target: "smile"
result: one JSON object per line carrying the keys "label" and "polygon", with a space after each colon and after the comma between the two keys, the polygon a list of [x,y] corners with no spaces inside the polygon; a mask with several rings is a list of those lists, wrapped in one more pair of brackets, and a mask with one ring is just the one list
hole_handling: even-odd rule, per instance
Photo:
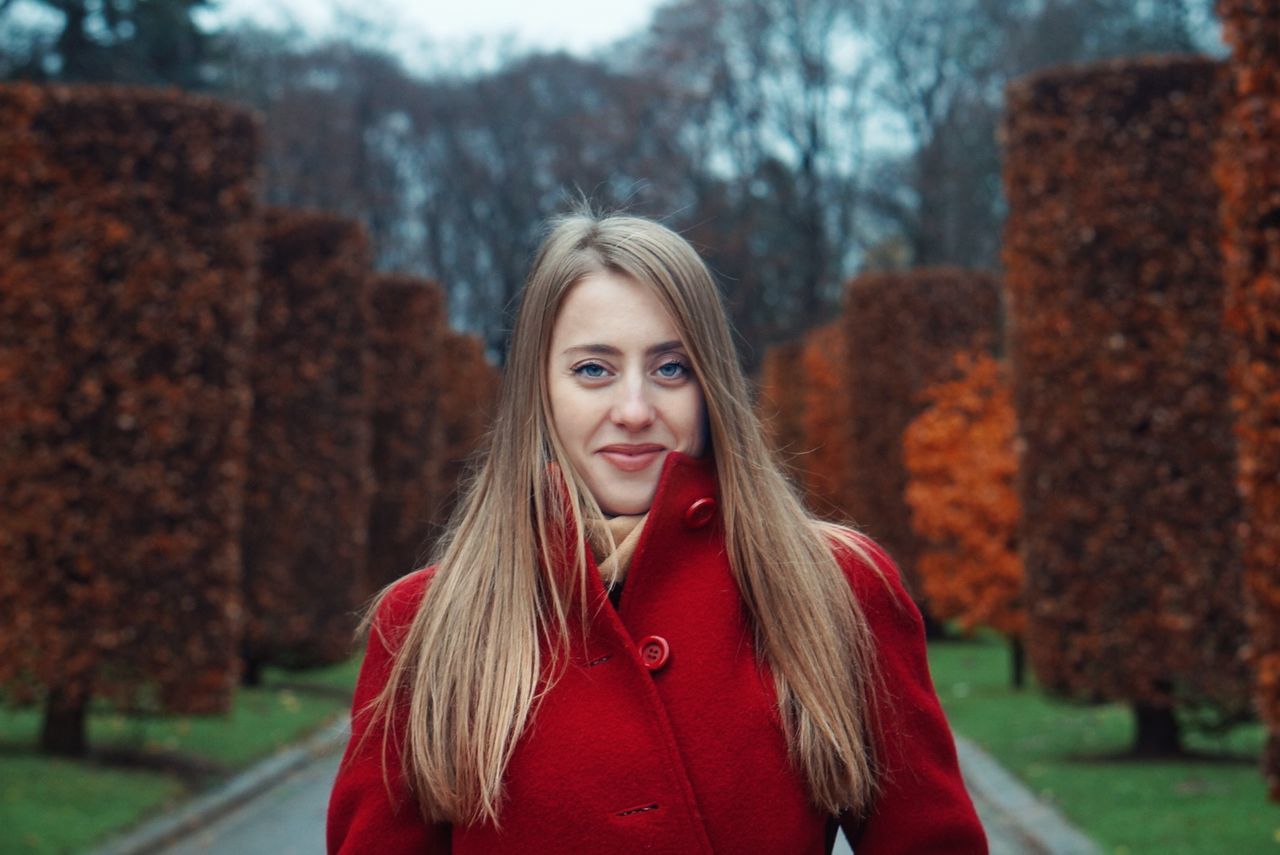
{"label": "smile", "polygon": [[643,470],[659,459],[666,450],[664,446],[652,444],[640,445],[612,445],[601,448],[597,453],[615,467],[626,472],[637,472]]}

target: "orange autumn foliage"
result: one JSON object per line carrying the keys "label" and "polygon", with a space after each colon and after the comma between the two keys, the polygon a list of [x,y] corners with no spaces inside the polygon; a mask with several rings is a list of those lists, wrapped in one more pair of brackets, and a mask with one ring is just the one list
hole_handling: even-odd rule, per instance
{"label": "orange autumn foliage", "polygon": [[757,403],[757,411],[773,449],[785,466],[794,483],[802,486],[805,482],[803,454],[808,448],[801,416],[804,409],[803,385],[799,379],[802,350],[799,342],[788,342],[770,347],[765,353],[761,370]]}
{"label": "orange autumn foliage", "polygon": [[904,462],[909,476],[905,495],[912,514],[912,527],[923,540],[918,566],[925,595],[935,618],[956,620],[966,631],[984,625],[1010,636],[1021,636],[1025,627],[1022,564],[1016,548],[1016,531],[1021,509],[1013,483],[1017,467],[1015,448],[1015,419],[1007,366],[986,353],[958,352],[955,362],[961,378],[929,387],[922,396],[932,404],[910,423],[904,435]]}
{"label": "orange autumn foliage", "polygon": [[808,452],[803,461],[803,479],[810,508],[825,516],[844,517],[848,514],[844,490],[848,473],[848,401],[843,322],[839,319],[810,331],[803,339],[799,358],[802,382],[801,398],[803,403],[800,421]]}
{"label": "orange autumn foliage", "polygon": [[1249,631],[1248,653],[1255,683],[1255,708],[1269,732],[1263,764],[1272,800],[1280,801],[1280,572],[1280,396],[1275,393],[1280,387],[1280,239],[1276,227],[1277,200],[1280,196],[1280,8],[1253,0],[1219,0],[1217,7],[1226,43],[1233,49],[1227,71],[1230,88],[1214,173],[1221,200],[1223,266],[1225,290],[1224,319],[1231,350],[1229,381],[1237,451],[1236,486],[1242,500],[1240,534],[1244,571],[1244,602]]}
{"label": "orange autumn foliage", "polygon": [[904,428],[926,407],[920,393],[931,385],[956,379],[952,359],[957,350],[989,349],[997,337],[1002,310],[999,279],[985,271],[941,267],[861,274],[847,284],[841,317],[845,330],[845,373],[849,403],[848,454],[851,465],[845,488],[845,508],[849,517],[895,559],[907,587],[931,624],[933,615],[924,593],[917,558],[919,537],[913,532],[905,493],[908,477],[902,457]]}
{"label": "orange autumn foliage", "polygon": [[771,443],[810,510],[828,519],[847,520],[849,400],[843,322],[837,321],[808,331],[802,339],[771,346],[765,353],[761,371],[757,410]]}
{"label": "orange autumn foliage", "polygon": [[1223,127],[1226,78],[1220,65],[1202,57],[1138,58],[1039,71],[1006,88],[1004,182],[1008,206],[1003,249],[1009,323],[1006,343],[1011,364],[1019,432],[1019,547],[1026,570],[1028,661],[1047,692],[1088,701],[1109,700],[1166,711],[1182,708],[1210,711],[1226,720],[1249,714],[1252,676],[1240,652],[1246,643],[1240,547],[1241,502],[1232,476],[1237,464],[1228,383],[1230,352],[1223,328],[1224,288],[1219,211],[1223,192],[1212,182],[1213,152]]}

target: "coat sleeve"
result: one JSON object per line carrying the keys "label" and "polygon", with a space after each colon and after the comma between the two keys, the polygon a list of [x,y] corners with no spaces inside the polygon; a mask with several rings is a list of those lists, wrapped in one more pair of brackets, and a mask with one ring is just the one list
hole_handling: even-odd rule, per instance
{"label": "coat sleeve", "polygon": [[878,545],[860,536],[877,564],[875,571],[856,560],[841,561],[875,638],[882,681],[871,704],[879,788],[877,797],[864,819],[841,816],[841,824],[857,855],[886,855],[928,853],[935,855],[985,855],[988,850],[985,834],[962,778],[953,737],[938,700],[929,672],[922,616],[903,587],[896,564]]}
{"label": "coat sleeve", "polygon": [[[328,855],[358,855],[362,853],[431,855],[450,852],[449,826],[425,823],[407,783],[400,760],[404,720],[401,715],[383,751],[384,729],[371,724],[368,705],[384,687],[389,676],[392,653],[415,614],[431,571],[423,569],[401,579],[381,601],[368,637],[365,657],[357,680],[352,709],[352,733],[331,792],[326,827]],[[384,777],[383,757],[387,763]]]}

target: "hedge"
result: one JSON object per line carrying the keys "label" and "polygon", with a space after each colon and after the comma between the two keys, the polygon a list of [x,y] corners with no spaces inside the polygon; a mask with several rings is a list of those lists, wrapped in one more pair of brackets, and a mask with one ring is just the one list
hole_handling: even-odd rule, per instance
{"label": "hedge", "polygon": [[444,423],[440,409],[441,383],[451,372],[445,347],[445,297],[436,283],[405,275],[385,274],[376,278],[373,291],[374,323],[372,346],[374,354],[372,464],[377,485],[370,514],[369,559],[360,594],[366,597],[421,564],[440,526],[446,488],[441,484]]}
{"label": "hedge", "polygon": [[925,596],[935,619],[954,620],[965,630],[988,626],[1015,640],[1024,635],[1023,572],[1017,541],[1020,508],[1014,482],[1017,469],[1014,415],[1008,366],[985,352],[955,354],[958,379],[928,387],[924,396],[930,405],[910,423],[904,437],[904,458],[908,473],[907,502],[911,509],[913,528],[923,540],[918,565]]}
{"label": "hedge", "polygon": [[243,652],[250,683],[263,664],[297,667],[336,662],[350,655],[360,588],[368,555],[368,517],[372,492],[370,399],[373,363],[369,340],[372,317],[370,255],[364,231],[354,223],[328,214],[272,209],[266,213],[261,248],[261,296],[252,372],[254,398],[243,544],[246,622]]}
{"label": "hedge", "polygon": [[439,514],[441,519],[448,519],[456,505],[461,487],[477,454],[485,447],[496,401],[499,378],[498,371],[488,362],[482,340],[477,336],[446,329],[443,338],[445,351],[448,355],[448,370],[442,380],[440,409],[443,420],[443,445],[441,479],[443,502]]}
{"label": "hedge", "polygon": [[244,110],[171,91],[0,84],[0,537],[0,683],[10,701],[46,700],[46,748],[72,752],[83,751],[83,708],[89,696],[102,696],[127,709],[192,713],[225,710],[238,675],[240,548],[247,430],[251,401],[247,376],[253,328],[258,121]]}
{"label": "hedge", "polygon": [[902,449],[904,430],[927,405],[921,394],[930,386],[956,377],[953,355],[957,350],[992,350],[998,338],[1001,314],[1000,286],[993,276],[982,272],[942,268],[862,275],[847,286],[844,316],[850,415],[849,465],[858,475],[849,479],[846,495],[849,515],[895,558],[914,597],[921,601],[923,594],[917,563],[918,546],[905,496],[907,478]]}
{"label": "hedge", "polygon": [[1248,673],[1242,658],[1241,562],[1235,534],[1240,509],[1232,481],[1235,450],[1229,417],[1221,310],[1223,290],[1216,226],[1217,193],[1210,174],[1212,145],[1220,119],[1221,83],[1218,65],[1200,58],[1166,57],[1045,71],[1011,84],[1007,93],[1005,185],[1009,207],[1004,253],[1011,312],[1010,354],[1014,369],[1014,400],[1024,452],[1018,486],[1024,511],[1021,535],[1029,609],[1028,651],[1032,666],[1049,690],[1076,698],[1128,701],[1139,711],[1139,741],[1150,735],[1143,722],[1171,719],[1174,706],[1205,706],[1236,715],[1247,707]]}
{"label": "hedge", "polygon": [[1255,0],[1219,0],[1218,9],[1232,53],[1225,129],[1217,163],[1216,179],[1223,198],[1222,213],[1227,325],[1232,349],[1231,383],[1239,461],[1237,481],[1242,500],[1241,536],[1244,556],[1247,615],[1251,632],[1250,648],[1257,678],[1256,704],[1271,734],[1264,761],[1272,798],[1280,801],[1280,413],[1280,227],[1280,6]]}
{"label": "hedge", "polygon": [[804,409],[806,404],[802,371],[803,344],[798,340],[774,345],[766,349],[761,366],[757,400],[757,413],[764,427],[771,446],[799,491],[805,490],[806,455],[810,447],[804,424]]}
{"label": "hedge", "polygon": [[847,435],[850,413],[844,324],[838,319],[809,331],[803,338],[798,375],[794,381],[800,386],[803,402],[801,420],[807,453],[803,459],[804,483],[809,504],[817,513],[841,521],[849,520],[847,490],[852,474],[849,461]]}

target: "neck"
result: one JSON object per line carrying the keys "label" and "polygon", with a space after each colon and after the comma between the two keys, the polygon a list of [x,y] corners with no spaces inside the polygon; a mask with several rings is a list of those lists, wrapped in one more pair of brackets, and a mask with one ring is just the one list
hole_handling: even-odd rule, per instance
{"label": "neck", "polygon": [[621,515],[588,522],[588,542],[599,567],[603,581],[607,584],[616,584],[624,579],[641,532],[646,514],[634,515]]}

